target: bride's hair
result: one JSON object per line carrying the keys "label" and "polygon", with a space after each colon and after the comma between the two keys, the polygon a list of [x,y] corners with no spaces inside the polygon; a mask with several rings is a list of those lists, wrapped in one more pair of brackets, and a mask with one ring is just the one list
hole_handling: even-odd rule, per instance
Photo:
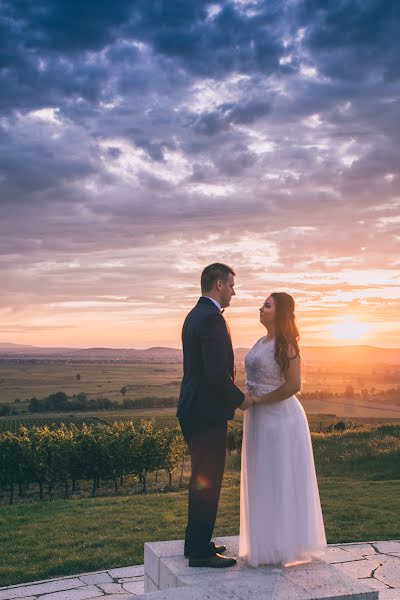
{"label": "bride's hair", "polygon": [[274,298],[275,306],[275,359],[283,373],[289,366],[290,360],[300,355],[298,341],[300,336],[295,319],[295,303],[292,296],[284,292],[275,292],[270,295]]}

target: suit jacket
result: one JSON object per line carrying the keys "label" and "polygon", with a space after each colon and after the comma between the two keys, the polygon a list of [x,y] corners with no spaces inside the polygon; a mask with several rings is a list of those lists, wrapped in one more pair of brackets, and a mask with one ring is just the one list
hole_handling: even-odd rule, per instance
{"label": "suit jacket", "polygon": [[244,401],[244,394],[234,383],[235,370],[233,349],[230,334],[226,322],[218,308],[211,300],[205,297],[201,297],[196,305],[187,316],[184,323],[182,332],[183,354],[183,377],[177,411],[177,416],[182,420],[208,423],[225,421],[234,417],[235,410]]}

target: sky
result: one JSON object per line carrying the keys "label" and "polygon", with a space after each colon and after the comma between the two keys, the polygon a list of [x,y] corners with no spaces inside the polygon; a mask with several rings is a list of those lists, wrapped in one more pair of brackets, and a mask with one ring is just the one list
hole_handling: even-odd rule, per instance
{"label": "sky", "polygon": [[400,3],[396,0],[227,0],[220,2],[176,0],[34,0],[0,0],[0,341],[46,346],[179,347],[182,319],[198,299],[200,274],[204,266],[216,261],[229,264],[236,272],[236,296],[226,313],[235,346],[249,346],[264,333],[258,319],[258,308],[272,290],[292,293],[303,345],[365,343],[386,347],[400,347],[399,255],[400,227]]}

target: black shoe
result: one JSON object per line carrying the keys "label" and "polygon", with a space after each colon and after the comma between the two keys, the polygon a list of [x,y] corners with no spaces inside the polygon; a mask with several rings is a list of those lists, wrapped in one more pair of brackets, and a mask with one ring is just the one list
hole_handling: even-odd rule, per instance
{"label": "black shoe", "polygon": [[221,555],[217,553],[213,556],[200,558],[192,557],[189,558],[189,567],[200,567],[223,568],[230,567],[235,565],[237,561],[233,558],[228,558]]}
{"label": "black shoe", "polygon": [[[214,542],[210,542],[210,548],[214,554],[223,554],[227,549],[225,545],[215,545]],[[184,556],[187,558],[189,558],[189,554],[185,549]]]}
{"label": "black shoe", "polygon": [[227,549],[225,545],[215,545],[215,543],[214,542],[210,542],[210,547],[216,552],[214,553],[223,554]]}

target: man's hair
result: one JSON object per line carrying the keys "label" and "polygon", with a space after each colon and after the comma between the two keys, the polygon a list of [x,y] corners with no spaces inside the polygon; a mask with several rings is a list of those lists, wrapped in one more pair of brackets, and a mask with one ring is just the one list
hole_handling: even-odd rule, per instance
{"label": "man's hair", "polygon": [[229,274],[236,275],[232,268],[222,263],[213,263],[204,269],[201,275],[201,288],[202,292],[210,291],[213,287],[216,281],[220,279],[225,283],[228,282]]}

